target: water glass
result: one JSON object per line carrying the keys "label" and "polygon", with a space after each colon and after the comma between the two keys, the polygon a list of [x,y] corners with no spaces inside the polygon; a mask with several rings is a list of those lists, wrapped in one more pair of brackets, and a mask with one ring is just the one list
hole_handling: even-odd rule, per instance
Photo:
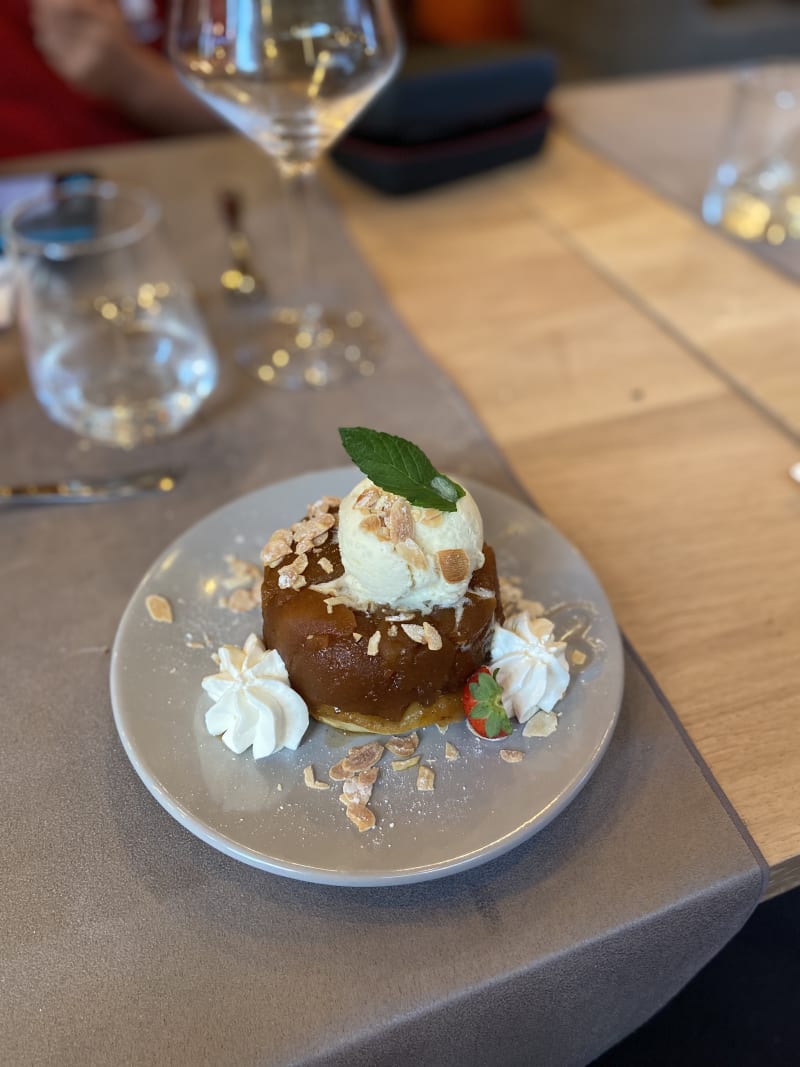
{"label": "water glass", "polygon": [[109,182],[79,182],[55,187],[51,192],[16,204],[5,220],[5,238],[17,266],[19,313],[29,375],[37,398],[50,417],[70,429],[104,443],[128,448],[182,428],[214,389],[218,374],[217,359],[186,285],[159,232],[160,206],[148,193]]}
{"label": "water glass", "polygon": [[750,241],[764,241],[777,247],[788,239],[800,237],[800,63],[776,63],[741,70],[736,76],[732,105],[723,136],[720,154],[704,198],[703,216],[707,222],[720,226],[740,238]]}

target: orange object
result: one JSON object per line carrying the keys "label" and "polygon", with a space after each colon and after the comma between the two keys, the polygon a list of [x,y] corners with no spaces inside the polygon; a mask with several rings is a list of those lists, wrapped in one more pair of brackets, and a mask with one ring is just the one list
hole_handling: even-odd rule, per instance
{"label": "orange object", "polygon": [[413,29],[423,39],[437,43],[462,43],[512,38],[520,36],[522,31],[515,0],[414,0],[412,8]]}

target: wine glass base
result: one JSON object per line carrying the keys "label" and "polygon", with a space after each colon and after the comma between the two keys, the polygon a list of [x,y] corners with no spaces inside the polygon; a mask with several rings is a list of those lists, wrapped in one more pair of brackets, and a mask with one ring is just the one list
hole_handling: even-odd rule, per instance
{"label": "wine glass base", "polygon": [[374,374],[379,337],[376,330],[360,311],[348,311],[289,308],[276,308],[258,326],[257,333],[239,346],[236,352],[237,362],[263,384],[272,388],[286,390],[323,388],[360,377],[367,377]]}

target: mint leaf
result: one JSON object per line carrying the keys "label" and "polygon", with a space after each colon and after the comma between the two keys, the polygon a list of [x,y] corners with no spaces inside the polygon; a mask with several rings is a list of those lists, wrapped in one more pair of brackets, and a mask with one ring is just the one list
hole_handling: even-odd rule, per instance
{"label": "mint leaf", "polygon": [[340,437],[346,452],[359,469],[380,488],[405,498],[413,506],[436,509],[447,512],[456,512],[458,500],[465,495],[465,489],[437,470],[420,448],[404,438],[362,427],[339,428]]}

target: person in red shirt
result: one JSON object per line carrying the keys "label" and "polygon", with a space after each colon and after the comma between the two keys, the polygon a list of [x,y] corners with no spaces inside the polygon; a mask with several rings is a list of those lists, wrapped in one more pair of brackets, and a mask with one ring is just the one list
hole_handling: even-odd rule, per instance
{"label": "person in red shirt", "polygon": [[0,156],[5,158],[42,152],[129,141],[150,135],[201,132],[220,128],[220,121],[182,85],[158,46],[164,18],[163,0],[1,0],[0,27]]}

